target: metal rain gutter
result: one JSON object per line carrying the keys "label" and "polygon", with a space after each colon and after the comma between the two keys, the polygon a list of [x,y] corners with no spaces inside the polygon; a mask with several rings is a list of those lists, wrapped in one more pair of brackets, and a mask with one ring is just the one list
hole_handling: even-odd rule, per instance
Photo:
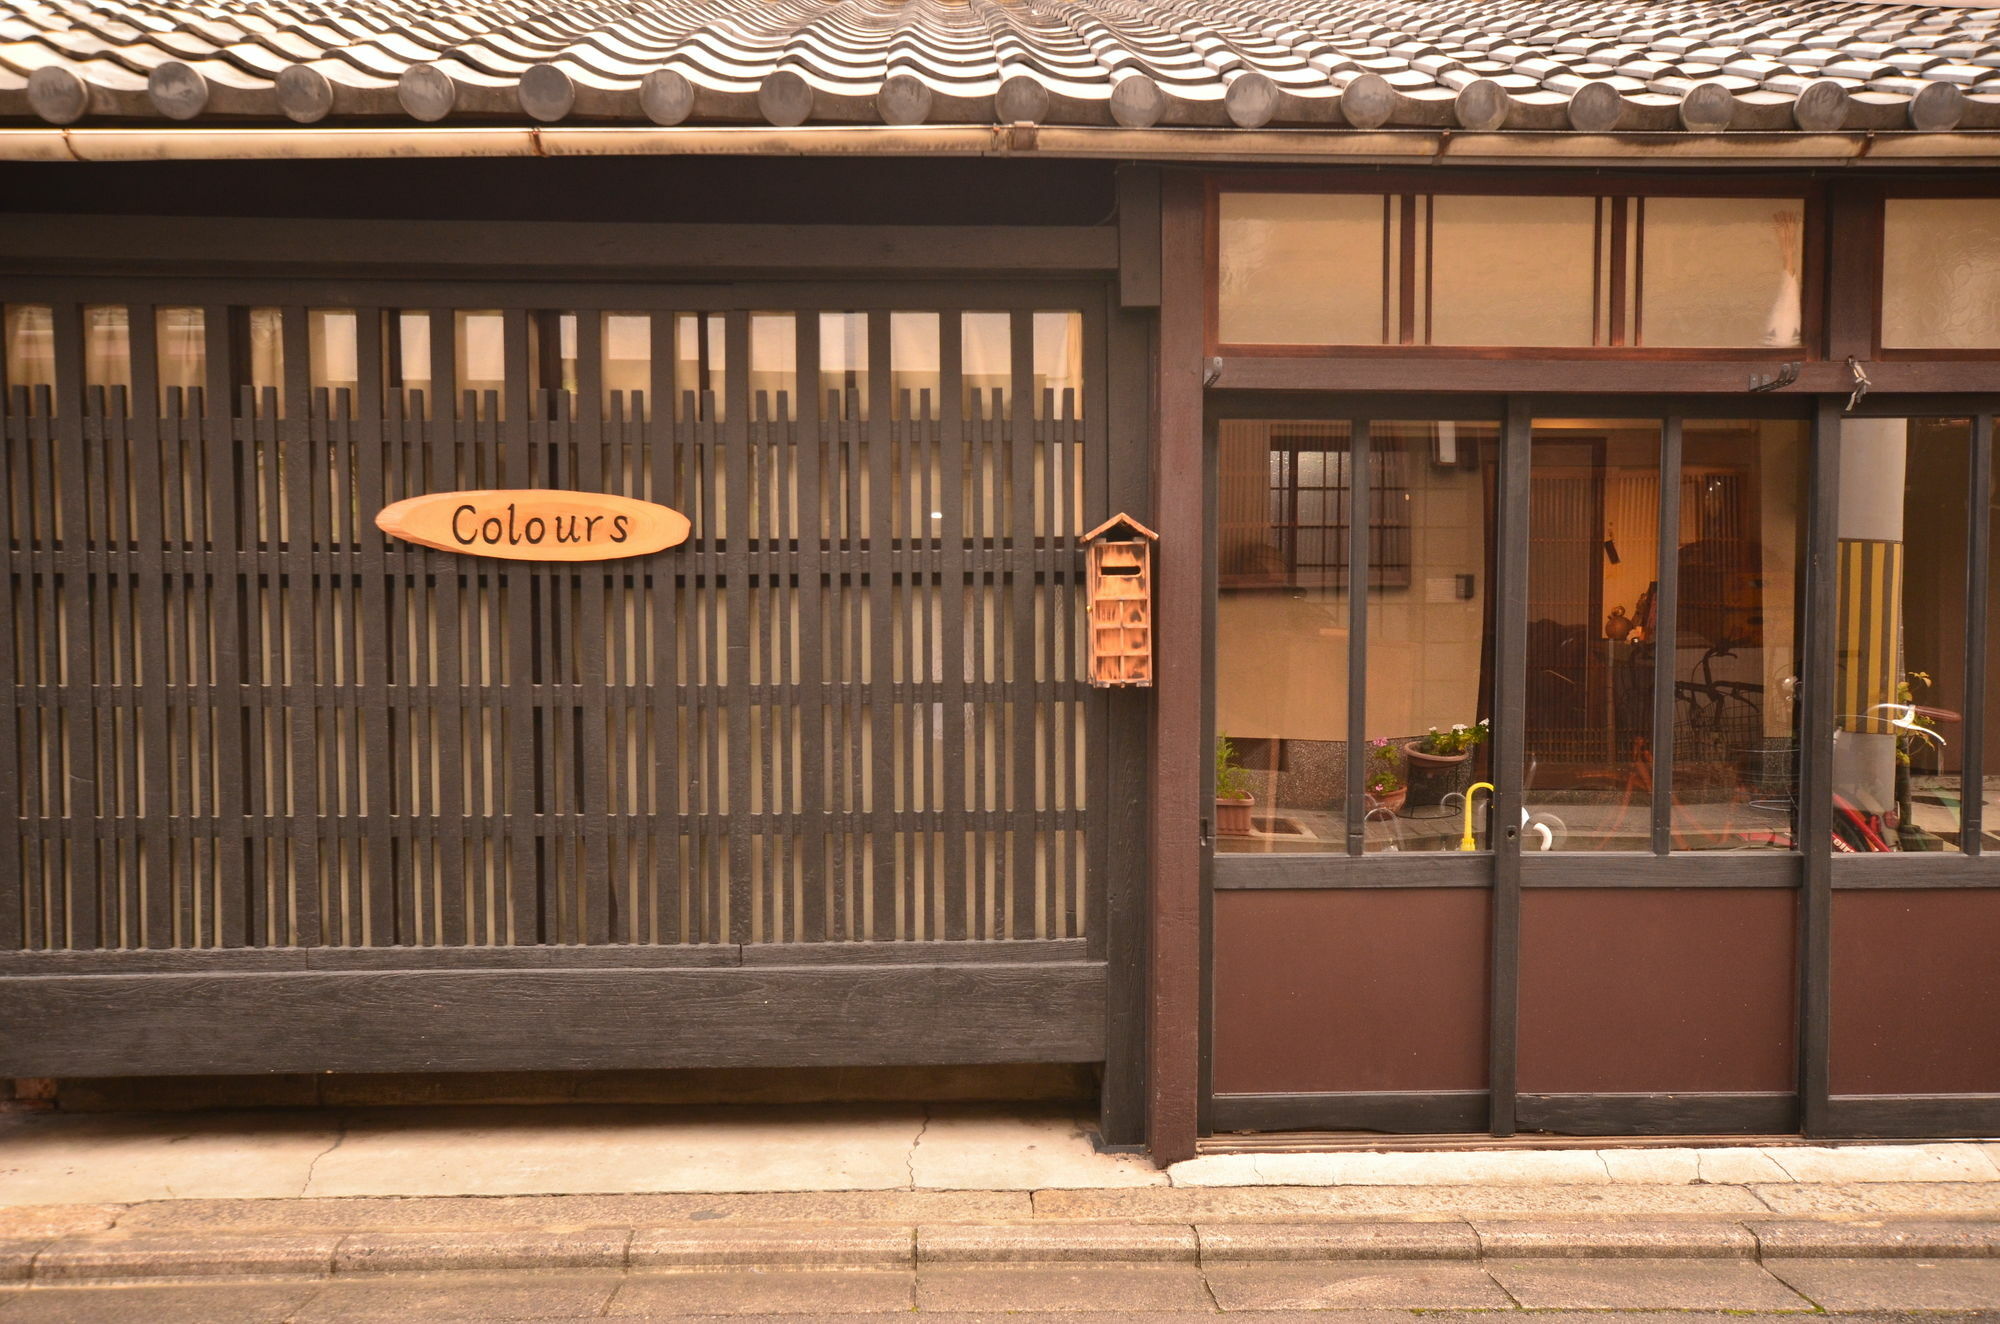
{"label": "metal rain gutter", "polygon": [[2000,130],[1832,132],[1641,132],[1613,133],[1435,130],[1148,128],[1024,125],[645,126],[520,126],[405,128],[330,127],[0,128],[0,161],[308,160],[426,158],[719,155],[742,156],[876,156],[1101,158],[1253,163],[1644,165],[1695,168],[1771,165],[1944,166],[2000,163]]}

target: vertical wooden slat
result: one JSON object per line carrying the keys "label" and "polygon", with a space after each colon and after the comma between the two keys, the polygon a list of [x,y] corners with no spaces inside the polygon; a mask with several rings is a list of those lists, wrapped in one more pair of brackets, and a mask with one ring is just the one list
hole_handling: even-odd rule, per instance
{"label": "vertical wooden slat", "polygon": [[409,824],[392,797],[395,780],[391,748],[391,706],[407,686],[408,676],[394,671],[400,630],[395,629],[389,601],[387,537],[374,526],[374,517],[387,503],[389,453],[401,454],[400,435],[383,378],[383,318],[396,313],[366,306],[357,309],[357,384],[350,438],[357,507],[353,535],[357,550],[360,633],[354,684],[358,688],[362,726],[360,757],[364,771],[362,799],[354,811],[364,816],[369,945],[392,945],[411,940],[398,908],[392,831],[396,823]]}
{"label": "vertical wooden slat", "polygon": [[[537,596],[546,604],[553,585],[543,563],[509,563],[494,577],[507,583],[504,646],[510,654],[505,750],[501,756],[508,768],[505,903],[494,916],[490,940],[500,945],[541,941],[543,914],[554,898],[545,893],[541,859],[550,842],[544,817],[549,811],[547,782],[549,733],[542,723],[548,715],[537,701],[536,675],[548,684],[554,677],[536,661],[546,661],[554,631],[535,611]],[[528,314],[517,308],[503,312],[505,383],[497,431],[506,486],[539,486],[530,429],[531,374]]]}
{"label": "vertical wooden slat", "polygon": [[944,837],[943,861],[944,895],[938,937],[955,940],[971,937],[968,902],[973,881],[968,865],[966,838],[970,820],[967,811],[966,671],[971,657],[966,620],[967,595],[976,592],[970,576],[967,542],[969,529],[975,526],[966,502],[966,455],[969,433],[963,406],[962,314],[953,308],[940,313],[940,385],[938,401],[941,481],[939,535],[942,551],[942,571],[939,588],[942,674],[938,679],[943,709],[943,778],[939,817]]}
{"label": "vertical wooden slat", "polygon": [[[582,611],[577,627],[580,643],[579,699],[583,708],[582,740],[585,775],[581,807],[583,818],[583,942],[604,944],[612,939],[615,904],[609,857],[612,841],[610,759],[614,756],[608,744],[607,708],[611,700],[607,664],[606,581],[609,574],[622,571],[622,562],[603,564],[583,563],[575,567],[583,582]],[[577,488],[590,493],[611,490],[603,470],[604,436],[601,315],[593,310],[576,313],[578,377],[573,424],[569,430]]]}
{"label": "vertical wooden slat", "polygon": [[[465,711],[462,611],[477,607],[487,577],[480,565],[431,550],[413,551],[414,583],[422,603],[417,620],[421,671],[413,681],[428,709],[423,747],[417,752],[419,775],[426,783],[435,848],[431,852],[433,871],[425,903],[433,942],[442,945],[467,943],[464,891],[469,817],[464,791]],[[419,465],[410,480],[433,491],[480,485],[473,466],[482,434],[477,396],[457,390],[455,312],[439,307],[430,311],[431,370],[436,402],[431,418],[419,425],[424,441]],[[483,694],[474,713],[489,711]]]}
{"label": "vertical wooden slat", "polygon": [[[650,687],[652,810],[649,839],[654,847],[649,865],[649,898],[657,941],[692,941],[694,934],[681,928],[680,888],[685,876],[683,845],[689,839],[683,815],[680,750],[683,691],[679,670],[681,608],[688,596],[685,584],[687,558],[708,535],[698,522],[690,534],[695,541],[680,554],[651,558],[646,579],[651,616],[650,652],[653,670]],[[651,407],[641,425],[651,498],[689,514],[691,490],[683,481],[684,433],[675,423],[674,314],[656,311],[649,316],[650,391],[643,405]],[[694,518],[705,519],[705,512],[693,511]]]}
{"label": "vertical wooden slat", "polygon": [[[12,562],[0,576],[0,667],[0,809],[0,821],[19,834],[24,854],[29,829],[21,794],[22,761],[29,749],[24,727],[31,700],[33,675],[23,676],[16,664],[17,652],[24,644],[17,590],[22,570],[31,564],[33,506],[26,498],[27,392],[13,385],[0,384],[0,486],[0,517],[6,524],[0,545]],[[17,860],[10,874],[0,874],[0,880],[11,880],[11,885],[0,885],[0,951],[14,951],[28,945],[27,909],[30,877],[24,860]],[[0,375],[4,375],[5,346],[0,344]],[[164,833],[164,823],[154,830]]]}
{"label": "vertical wooden slat", "polygon": [[872,812],[866,828],[872,847],[868,857],[873,869],[867,896],[873,908],[866,935],[880,941],[896,936],[894,845],[894,783],[892,712],[893,582],[896,574],[894,545],[892,447],[893,414],[891,314],[877,309],[869,314],[870,403],[864,432],[868,490],[865,516],[867,593],[858,606],[864,614],[869,685],[859,704],[867,712],[870,758],[864,776]]}
{"label": "vertical wooden slat", "polygon": [[1036,936],[1034,924],[1040,898],[1036,865],[1039,853],[1035,731],[1038,708],[1035,669],[1035,616],[1037,585],[1034,526],[1033,312],[1017,309],[1009,315],[1010,381],[1005,437],[1007,468],[1006,600],[1011,618],[1012,683],[1008,688],[1012,801],[1009,822],[1010,854],[1010,899],[1004,936],[1017,939]]}
{"label": "vertical wooden slat", "polygon": [[101,590],[89,572],[86,455],[81,308],[67,301],[54,307],[56,411],[51,468],[62,529],[55,564],[67,621],[54,717],[61,727],[62,772],[57,812],[63,821],[67,874],[65,897],[67,945],[80,950],[98,947],[104,940],[97,817],[96,743],[90,720],[93,640],[89,626],[92,600]]}
{"label": "vertical wooden slat", "polygon": [[326,474],[325,419],[313,408],[306,309],[293,306],[282,309],[284,360],[283,406],[276,391],[261,391],[263,412],[276,415],[284,466],[283,498],[288,512],[288,533],[278,565],[282,590],[273,599],[289,608],[289,668],[283,677],[285,714],[291,745],[289,796],[275,807],[284,815],[292,845],[291,874],[294,942],[302,946],[320,945],[338,921],[336,914],[322,912],[320,854],[320,744],[318,696],[327,682],[320,672],[324,664],[322,616],[329,606],[315,562]]}
{"label": "vertical wooden slat", "polygon": [[750,530],[752,519],[750,480],[751,419],[749,315],[739,308],[724,315],[724,354],[727,400],[722,431],[723,483],[728,514],[722,573],[726,589],[727,759],[728,846],[726,882],[729,914],[728,942],[741,943],[750,941],[755,883],[751,873],[752,843],[758,827],[750,812],[753,751],[750,736]]}
{"label": "vertical wooden slat", "polygon": [[826,845],[827,829],[824,652],[822,606],[827,592],[822,550],[825,546],[823,464],[829,429],[827,419],[839,419],[840,407],[820,377],[821,355],[820,312],[802,309],[797,322],[798,417],[796,428],[796,564],[799,673],[795,679],[798,709],[798,751],[800,766],[799,828],[802,882],[796,926],[799,941],[824,941],[827,936]]}

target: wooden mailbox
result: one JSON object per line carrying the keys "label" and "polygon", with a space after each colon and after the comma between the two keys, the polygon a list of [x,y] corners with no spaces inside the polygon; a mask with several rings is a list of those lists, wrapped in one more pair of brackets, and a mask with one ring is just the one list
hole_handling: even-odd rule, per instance
{"label": "wooden mailbox", "polygon": [[1150,686],[1153,680],[1151,560],[1157,534],[1122,512],[1085,534],[1089,623],[1089,682],[1096,687]]}

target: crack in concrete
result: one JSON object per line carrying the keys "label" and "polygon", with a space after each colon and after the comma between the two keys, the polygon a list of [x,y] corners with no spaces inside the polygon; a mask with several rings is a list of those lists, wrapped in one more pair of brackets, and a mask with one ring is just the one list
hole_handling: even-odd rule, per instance
{"label": "crack in concrete", "polygon": [[345,1114],[338,1114],[338,1131],[332,1143],[319,1153],[315,1155],[309,1164],[307,1172],[298,1197],[305,1198],[308,1194],[316,1173],[319,1162],[341,1146],[349,1135],[349,1123]]}
{"label": "crack in concrete", "polygon": [[922,1123],[913,1140],[911,1148],[906,1157],[906,1171],[909,1189],[914,1190],[918,1187],[915,1172],[915,1155],[932,1121],[932,1110],[930,1104],[923,1104]]}
{"label": "crack in concrete", "polygon": [[1761,1149],[1760,1152],[1782,1173],[1786,1180],[1796,1183],[1800,1181],[1799,1177],[1788,1168],[1778,1157],[1776,1153],[1769,1149]]}

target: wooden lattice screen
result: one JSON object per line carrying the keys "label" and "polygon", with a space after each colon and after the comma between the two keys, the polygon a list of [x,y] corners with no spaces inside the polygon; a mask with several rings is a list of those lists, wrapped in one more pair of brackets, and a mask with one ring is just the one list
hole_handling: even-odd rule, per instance
{"label": "wooden lattice screen", "polygon": [[[194,385],[170,359],[164,310],[128,305],[125,376],[101,366],[83,302],[10,310],[4,470],[7,762],[0,770],[0,815],[20,836],[0,897],[0,949],[742,943],[1079,937],[1092,913],[1086,846],[1099,698],[1083,684],[1079,536],[1101,512],[1087,475],[1084,377],[1040,370],[1036,307],[1002,308],[1005,361],[974,363],[961,310],[933,306],[935,357],[900,363],[889,310],[860,312],[872,375],[823,351],[818,309],[775,315],[794,352],[789,377],[758,372],[747,309],[696,310],[706,349],[687,389],[687,307],[638,313],[655,349],[638,382],[606,375],[603,316],[499,307],[505,374],[497,389],[427,393],[409,383],[404,312],[360,307],[350,350],[330,354],[310,309],[205,308]],[[657,500],[691,515],[695,534],[682,548],[631,561],[561,566],[460,557],[387,539],[371,523],[383,504],[428,490],[566,486]],[[429,380],[466,382],[462,316],[430,309]],[[351,350],[352,382],[315,386]]]}

